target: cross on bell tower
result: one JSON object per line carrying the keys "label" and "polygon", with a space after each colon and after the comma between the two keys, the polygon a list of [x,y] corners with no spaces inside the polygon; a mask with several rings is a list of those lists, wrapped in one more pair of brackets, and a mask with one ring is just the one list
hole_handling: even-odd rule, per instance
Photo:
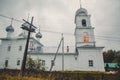
{"label": "cross on bell tower", "polygon": [[80,5],[80,9],[82,7],[81,0],[79,0]]}

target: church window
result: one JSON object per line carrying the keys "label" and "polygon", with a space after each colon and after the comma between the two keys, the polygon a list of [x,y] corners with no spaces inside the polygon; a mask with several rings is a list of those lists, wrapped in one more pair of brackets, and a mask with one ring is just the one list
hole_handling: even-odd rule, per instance
{"label": "church window", "polygon": [[17,60],[17,65],[20,65],[20,60]]}
{"label": "church window", "polygon": [[89,67],[93,67],[93,60],[89,60],[88,63],[89,61]]}
{"label": "church window", "polygon": [[11,46],[8,46],[8,51],[12,50],[11,49]]}
{"label": "church window", "polygon": [[8,67],[8,60],[5,60],[5,68]]}
{"label": "church window", "polygon": [[22,51],[22,46],[19,46],[19,51]]}
{"label": "church window", "polygon": [[30,47],[33,47],[34,43],[33,41],[30,41]]}
{"label": "church window", "polygon": [[30,41],[30,46],[29,47],[30,51],[33,51],[34,49],[34,42],[32,41]]}
{"label": "church window", "polygon": [[84,18],[82,21],[82,26],[86,27],[86,20]]}
{"label": "church window", "polygon": [[69,51],[69,46],[67,46],[67,54]]}
{"label": "church window", "polygon": [[41,47],[39,45],[37,48],[38,51],[41,51]]}
{"label": "church window", "polygon": [[51,60],[51,65],[54,66],[55,66],[54,60]]}
{"label": "church window", "polygon": [[45,60],[42,60],[42,66],[45,66]]}

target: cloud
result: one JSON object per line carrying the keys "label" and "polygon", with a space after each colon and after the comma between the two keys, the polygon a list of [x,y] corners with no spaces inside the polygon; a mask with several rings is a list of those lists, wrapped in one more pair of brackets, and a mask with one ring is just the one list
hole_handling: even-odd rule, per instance
{"label": "cloud", "polygon": [[[8,16],[13,17],[20,20],[25,19],[27,19],[27,14],[30,13],[30,16],[34,16],[34,23],[37,27],[39,25],[41,26],[41,30],[47,30],[59,32],[64,33],[71,33],[73,34],[74,32],[75,27],[74,20],[76,10],[79,8],[79,2],[78,0],[74,1],[76,0],[0,0],[0,14],[2,14]],[[120,21],[119,23],[120,15],[120,0],[82,0],[82,7],[85,7],[88,11],[88,13],[92,15],[91,20],[92,26],[95,27],[95,32],[97,45],[104,45],[108,48],[113,48],[118,49],[118,42],[113,41],[112,37],[113,38],[115,37],[119,38],[120,32],[119,33],[120,27]],[[60,36],[61,38],[60,34],[55,34],[47,32],[42,31],[43,35],[42,42],[43,43],[47,46],[47,45],[51,45],[54,43],[52,43],[53,41],[56,46],[58,41],[59,43]],[[0,35],[2,37],[6,36],[5,31],[6,25],[7,27],[10,23],[10,21],[11,20],[0,17],[0,33],[1,31],[2,35]],[[66,35],[65,38],[66,45],[74,45],[74,35],[69,36],[71,35]],[[18,34],[18,32],[21,32],[20,25],[21,27],[21,23],[15,21],[14,20],[13,25],[16,31],[15,33]],[[100,39],[96,36],[109,36],[111,37],[108,43],[108,40]],[[109,42],[110,44],[114,44],[116,46],[109,46]],[[49,40],[49,41],[47,40],[48,38]],[[55,36],[52,36],[53,35]]]}

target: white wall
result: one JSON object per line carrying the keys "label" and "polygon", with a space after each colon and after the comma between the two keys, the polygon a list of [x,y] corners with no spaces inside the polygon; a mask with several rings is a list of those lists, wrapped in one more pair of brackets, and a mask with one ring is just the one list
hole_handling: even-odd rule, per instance
{"label": "white wall", "polygon": [[[8,60],[8,68],[11,69],[20,69],[21,67],[21,65],[22,61],[25,48],[26,43],[26,39],[22,38],[10,39],[9,40],[5,38],[6,39],[2,39],[2,42],[0,48],[1,46],[0,53],[0,68],[4,68],[5,66],[5,60]],[[41,45],[37,43],[34,39],[30,39],[30,41],[33,41],[35,45],[35,49],[38,45],[39,46]],[[9,52],[8,50],[8,46],[11,46],[11,50]],[[20,52],[19,50],[19,46],[22,46],[22,50]],[[17,65],[17,60],[20,60],[20,65]]]}
{"label": "white wall", "polygon": [[[8,68],[13,69],[17,69],[18,68],[19,69],[21,65],[17,66],[17,60],[21,60],[19,61],[22,62],[23,55],[25,47],[25,44],[26,40],[20,40],[15,39],[11,40],[2,40],[1,48],[1,52],[0,56],[1,54],[0,59],[1,63],[0,61],[0,67],[3,68],[4,68],[5,60],[8,60]],[[11,50],[9,52],[8,50],[8,46],[11,46]],[[19,46],[22,46],[22,51],[19,51]]]}
{"label": "white wall", "polygon": [[[68,53],[69,54],[65,54],[64,57],[64,70],[72,70],[70,71],[76,70],[78,66],[77,65],[77,60],[75,60],[74,54]],[[31,55],[31,59],[32,58],[35,60],[39,58],[40,59],[45,60],[45,65],[46,63],[45,67],[47,67],[47,70],[50,70],[51,64],[51,60],[53,60],[55,55],[55,53],[52,54],[48,53],[42,53],[44,54],[35,55]],[[59,53],[58,54],[55,61],[55,66],[53,66],[53,70],[62,70],[62,55],[63,54]]]}
{"label": "white wall", "polygon": [[[79,52],[79,62],[80,70],[83,71],[105,71],[104,68],[104,63],[103,59],[102,50],[104,48],[100,47],[96,47],[98,48],[78,48]],[[89,67],[88,61],[90,60],[93,60],[93,67]]]}
{"label": "white wall", "polygon": [[[64,58],[64,70],[68,70],[72,71],[76,70],[83,71],[104,71],[104,65],[102,52],[102,48],[98,48],[94,47],[96,48],[78,48],[79,52],[79,54],[77,60],[75,58],[75,53],[65,53]],[[8,67],[10,69],[20,69],[21,67],[21,63],[18,67],[17,64],[17,60],[20,60],[22,62],[23,55],[25,47],[26,40],[25,39],[23,40],[15,40],[5,41],[7,40],[2,41],[0,55],[0,68],[4,68],[5,60],[9,60]],[[55,55],[55,53],[41,53],[37,54],[33,53],[31,56],[34,60],[39,59],[37,58],[44,60],[45,60],[46,65],[44,65],[48,68],[46,69],[49,70],[51,65],[51,59],[52,61]],[[59,52],[56,58],[55,65],[53,68],[53,70],[62,70],[62,54],[60,53]],[[88,64],[88,60],[90,59],[94,60],[94,67],[89,67]],[[10,53],[7,49],[8,45],[11,45],[11,50]],[[23,45],[22,50],[23,51],[19,51],[19,46]]]}
{"label": "white wall", "polygon": [[[74,54],[72,53],[73,54],[69,53],[65,53],[64,58],[64,70],[75,71],[73,70],[80,71],[105,71],[104,69],[104,65],[102,51],[103,48],[101,47],[97,48],[99,47],[95,48],[79,48],[79,54],[77,60],[75,58],[75,52]],[[44,54],[34,55],[36,54],[32,55],[31,54],[31,58],[35,59],[34,60],[38,58],[44,60],[45,60],[46,65],[44,65],[48,68],[46,69],[49,70],[51,65],[51,59],[52,61],[55,55],[55,52],[54,54],[46,53],[42,53]],[[62,55],[63,54],[59,53],[58,54],[55,61],[55,67],[54,65],[53,70],[62,70]],[[88,59],[89,60],[93,60],[94,63],[93,64],[94,66],[93,67],[89,67]]]}

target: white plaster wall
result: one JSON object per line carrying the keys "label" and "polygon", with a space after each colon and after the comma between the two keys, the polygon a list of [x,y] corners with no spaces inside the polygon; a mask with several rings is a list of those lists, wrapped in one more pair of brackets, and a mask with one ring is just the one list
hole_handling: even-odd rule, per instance
{"label": "white plaster wall", "polygon": [[[68,70],[72,71],[76,70],[83,71],[104,71],[104,65],[102,52],[102,48],[79,48],[78,51],[79,49],[79,54],[77,60],[75,60],[75,55],[70,53],[66,53],[64,56],[64,70]],[[18,67],[17,64],[17,60],[20,60],[22,63],[22,61],[24,50],[25,47],[22,48],[22,51],[19,51],[19,47],[20,45],[25,46],[26,40],[14,40],[12,41],[3,41],[1,45],[0,58],[0,68],[4,68],[5,60],[7,59],[9,60],[8,67],[10,69],[20,69],[21,67],[21,63]],[[49,70],[51,65],[51,59],[52,61],[55,55],[53,53],[52,55],[48,53],[46,54],[47,53],[42,53],[38,55],[33,54],[33,55],[30,56],[34,59],[34,60],[39,58],[40,59],[45,60],[46,65],[44,65],[48,68],[46,69]],[[58,54],[56,58],[55,65],[53,68],[53,70],[62,70],[62,54]],[[88,60],[90,59],[94,60],[94,67],[89,67],[88,64]],[[13,46],[11,47],[11,51],[9,53],[7,50],[8,45],[9,45]]]}
{"label": "white plaster wall", "polygon": [[[90,49],[92,48],[88,49],[79,49],[79,54],[77,60],[75,59],[75,55],[73,54],[68,55],[64,55],[64,70],[75,71],[105,71],[104,69],[104,65],[102,53],[101,50],[102,52],[102,48],[97,48],[99,49],[94,48]],[[47,56],[44,52],[44,54],[35,55],[31,55],[31,58],[35,59],[34,60],[38,58],[44,60],[45,60],[46,65],[44,65],[48,68],[46,69],[49,70],[51,66],[51,59],[52,61],[55,55],[51,55],[50,53],[50,56],[48,52]],[[55,67],[54,65],[53,70],[58,70],[56,71],[61,70],[62,70],[62,54],[58,54],[60,55],[57,55],[55,62]],[[88,64],[88,60],[93,60],[94,62],[94,67],[89,67]]]}
{"label": "white plaster wall", "polygon": [[[30,47],[30,45],[31,43],[29,43],[29,50],[27,50],[31,52],[31,53],[35,52],[33,53],[43,53],[43,50],[42,45],[38,44],[34,39],[30,39],[30,42],[32,41],[33,42],[33,46]],[[37,48],[37,47],[41,47],[41,50],[39,52]],[[34,48],[35,49],[31,51],[30,48]]]}
{"label": "white plaster wall", "polygon": [[[58,47],[59,46],[55,46],[53,47],[54,46],[50,46],[48,47],[44,46],[43,49],[43,53],[56,53],[56,51]],[[69,49],[68,47],[69,51],[67,52],[67,46],[64,46],[64,52],[66,53],[75,53],[75,46],[69,46]],[[59,48],[59,53],[62,53],[62,47]]]}
{"label": "white plaster wall", "polygon": [[[86,29],[82,29],[76,28],[75,33],[75,35],[76,45],[80,47],[80,46],[87,45],[93,45],[91,46],[95,45],[94,30],[93,32],[94,28]],[[83,38],[83,36],[85,32],[87,32],[89,36],[89,42],[88,43],[84,43]]]}
{"label": "white plaster wall", "polygon": [[[20,69],[21,65],[21,63],[18,67],[17,64],[17,60],[20,60],[20,64],[22,61],[23,55],[25,47],[25,42],[27,41],[23,40],[12,40],[8,41],[7,39],[7,41],[6,40],[2,41],[2,45],[1,43],[2,49],[1,47],[2,51],[1,49],[0,63],[1,68],[4,68],[5,60],[8,60],[8,68],[11,69]],[[11,51],[8,51],[8,45],[12,46],[11,47]],[[19,46],[22,46],[22,51],[19,51]]]}
{"label": "white plaster wall", "polygon": [[91,27],[90,17],[92,16],[89,15],[84,15],[80,16],[76,16],[76,27],[78,28],[82,28],[83,27],[82,24],[82,19],[85,19],[86,21],[86,25],[87,27]]}
{"label": "white plaster wall", "polygon": [[[64,70],[69,70],[74,71],[72,70],[77,70],[78,66],[77,67],[78,61],[76,60],[75,59],[74,55],[64,55]],[[47,67],[47,70],[50,70],[51,64],[51,60],[53,60],[55,55],[49,55],[49,52],[47,55],[43,54],[45,55],[40,54],[42,55],[31,55],[31,59],[32,57],[35,61],[37,58],[44,60],[45,60],[45,67]],[[58,70],[56,71],[62,70],[62,55],[57,55],[55,62],[55,67],[54,65],[52,70]]]}
{"label": "white plaster wall", "polygon": [[[79,62],[80,70],[83,71],[106,71],[104,69],[104,65],[102,52],[102,48],[83,48],[85,49],[81,48],[81,50],[79,47],[78,51],[79,49]],[[94,66],[93,67],[89,67],[88,60],[93,60],[94,64]]]}
{"label": "white plaster wall", "polygon": [[89,42],[95,42],[94,33],[93,28],[89,29],[76,29],[75,35],[76,39],[76,42],[83,42],[83,36],[85,32],[87,32],[89,36]]}
{"label": "white plaster wall", "polygon": [[[24,38],[20,39],[14,39],[6,40],[2,40],[0,54],[0,68],[4,68],[5,66],[4,67],[5,63],[5,60],[8,60],[8,68],[11,69],[20,69],[21,67],[21,65],[22,61],[25,48],[26,43],[26,39],[22,39]],[[11,46],[11,50],[9,52],[8,50],[8,46]],[[19,46],[22,46],[22,51],[19,51]],[[20,60],[20,65],[17,65],[17,60]],[[35,49],[36,47],[37,46],[41,46],[35,42]]]}

